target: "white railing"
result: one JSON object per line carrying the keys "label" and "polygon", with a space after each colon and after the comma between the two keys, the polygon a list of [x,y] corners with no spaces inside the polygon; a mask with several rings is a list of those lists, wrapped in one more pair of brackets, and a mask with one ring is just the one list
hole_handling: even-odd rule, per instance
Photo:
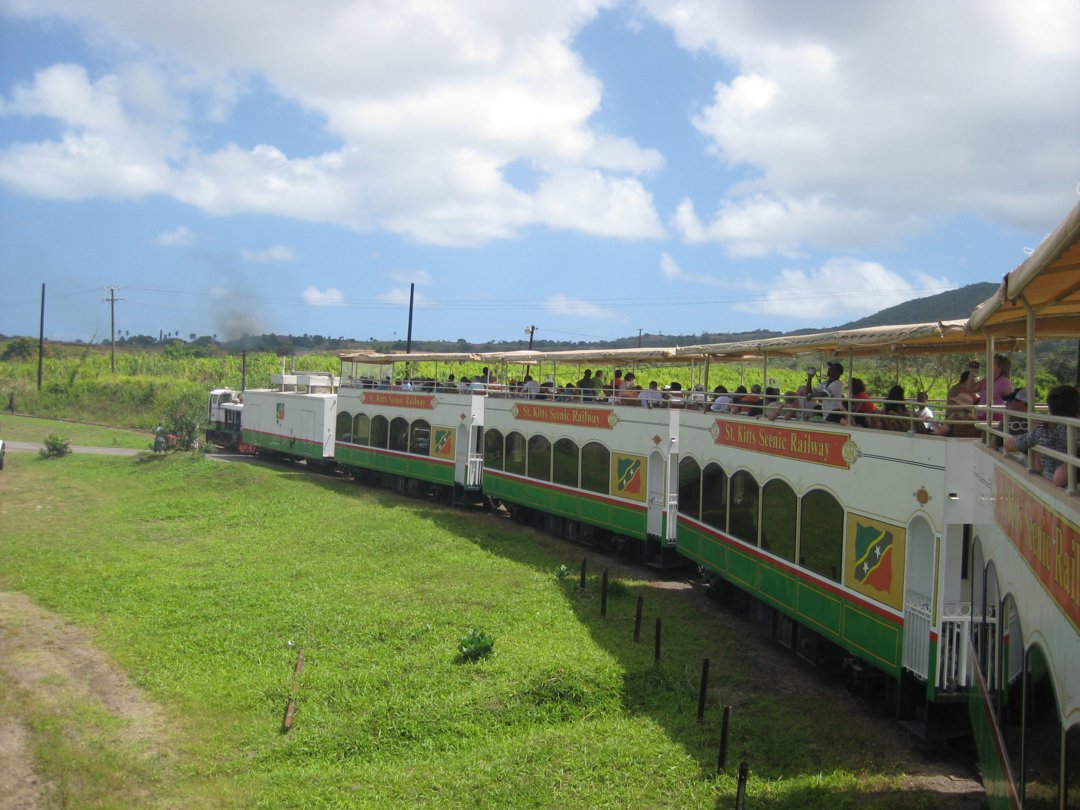
{"label": "white railing", "polygon": [[969,636],[975,649],[979,650],[982,643],[988,646],[984,659],[987,663],[984,679],[988,689],[997,688],[999,680],[998,654],[997,609],[995,605],[988,605],[988,614],[985,620],[986,629],[981,632],[981,637],[973,635],[984,621],[978,611],[973,609],[970,602],[952,602],[943,604],[936,678],[937,687],[946,690],[965,688],[973,683],[973,677],[966,652]]}
{"label": "white railing", "polygon": [[480,453],[470,453],[468,458],[465,484],[467,488],[479,488],[482,484],[483,478],[484,456]]}
{"label": "white railing", "polygon": [[904,618],[904,640],[903,665],[918,677],[925,681],[929,676],[929,643],[932,614],[931,597],[908,589],[905,593]]}

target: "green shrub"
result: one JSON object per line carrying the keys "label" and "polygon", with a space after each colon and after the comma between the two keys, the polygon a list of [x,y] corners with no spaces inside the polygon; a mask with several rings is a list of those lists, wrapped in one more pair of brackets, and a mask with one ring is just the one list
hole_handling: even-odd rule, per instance
{"label": "green shrub", "polygon": [[494,637],[482,631],[471,629],[460,639],[458,647],[462,661],[474,661],[491,654],[493,650]]}
{"label": "green shrub", "polygon": [[59,458],[67,455],[71,453],[70,441],[55,434],[49,433],[44,440],[44,445],[39,452],[42,458]]}

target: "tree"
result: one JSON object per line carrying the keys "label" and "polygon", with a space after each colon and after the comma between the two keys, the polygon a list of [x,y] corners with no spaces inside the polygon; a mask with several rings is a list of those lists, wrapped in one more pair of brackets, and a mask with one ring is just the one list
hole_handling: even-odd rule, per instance
{"label": "tree", "polygon": [[35,349],[35,343],[31,338],[25,337],[21,337],[11,340],[0,356],[0,360],[9,361],[11,360],[24,362],[29,360],[33,357]]}

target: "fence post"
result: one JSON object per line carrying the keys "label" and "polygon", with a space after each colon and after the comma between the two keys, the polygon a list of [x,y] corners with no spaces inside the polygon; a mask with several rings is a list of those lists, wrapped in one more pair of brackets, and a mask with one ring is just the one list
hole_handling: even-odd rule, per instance
{"label": "fence post", "polygon": [[661,619],[657,617],[655,625],[654,661],[659,662],[661,654],[661,645],[662,623]]}
{"label": "fence post", "polygon": [[579,588],[582,590],[585,590],[586,584],[587,558],[583,558],[581,563]]}
{"label": "fence post", "polygon": [[601,618],[606,618],[607,610],[608,586],[608,578],[609,574],[608,569],[605,568],[602,573],[601,588],[601,603],[600,612]]}
{"label": "fence post", "polygon": [[744,761],[740,763],[738,777],[735,806],[736,810],[745,810],[746,789],[748,774],[748,764]]}
{"label": "fence post", "polygon": [[638,595],[637,600],[634,633],[634,642],[637,643],[640,641],[640,633],[642,620],[643,602],[643,597]]}
{"label": "fence post", "polygon": [[723,708],[721,737],[717,768],[718,772],[723,772],[726,768],[729,744],[730,722],[732,707],[726,704]]}
{"label": "fence post", "polygon": [[703,661],[700,684],[697,717],[698,722],[703,722],[707,692],[710,660],[706,657]]}

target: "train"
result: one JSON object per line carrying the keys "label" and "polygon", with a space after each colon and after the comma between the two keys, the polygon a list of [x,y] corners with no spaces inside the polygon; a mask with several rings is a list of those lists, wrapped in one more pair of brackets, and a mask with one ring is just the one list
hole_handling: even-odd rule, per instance
{"label": "train", "polygon": [[[572,540],[607,547],[657,567],[698,565],[715,592],[747,608],[764,631],[811,663],[843,662],[854,685],[881,684],[899,722],[925,737],[973,736],[989,801],[993,808],[1080,807],[1080,508],[1077,501],[1076,419],[1049,415],[1029,397],[1024,424],[1065,423],[1074,451],[1055,454],[1069,472],[1065,488],[1035,473],[1047,449],[1008,453],[1003,408],[987,406],[970,431],[941,435],[920,430],[914,418],[897,431],[800,418],[806,413],[753,415],[716,408],[708,396],[673,392],[665,407],[646,407],[631,397],[588,398],[580,392],[525,388],[508,380],[547,368],[553,381],[565,369],[690,365],[704,392],[715,363],[759,366],[767,383],[769,361],[797,359],[843,365],[850,379],[867,356],[949,354],[984,357],[987,370],[1000,351],[1026,352],[1025,390],[1035,391],[1034,346],[1041,339],[1080,339],[1080,205],[968,320],[844,331],[664,349],[458,354],[342,353],[340,373],[276,374],[270,389],[211,392],[206,440],[353,476],[359,480],[453,503],[485,503],[506,509],[513,518]],[[408,369],[418,361],[482,364],[497,371],[468,386],[408,378]]]}

